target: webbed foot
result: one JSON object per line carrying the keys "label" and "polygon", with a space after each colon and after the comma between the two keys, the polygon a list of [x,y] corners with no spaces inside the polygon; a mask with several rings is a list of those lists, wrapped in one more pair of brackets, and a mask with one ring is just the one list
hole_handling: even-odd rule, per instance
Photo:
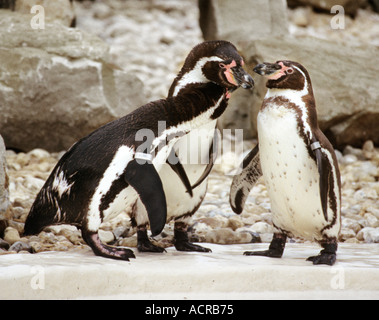
{"label": "webbed foot", "polygon": [[203,247],[199,245],[194,244],[188,241],[187,242],[183,241],[175,241],[175,246],[176,250],[180,251],[195,252],[212,252],[211,249]]}
{"label": "webbed foot", "polygon": [[106,245],[101,242],[97,232],[96,233],[82,230],[82,236],[85,241],[91,248],[96,255],[108,258],[120,260],[124,260],[129,261],[129,258],[135,258],[134,252],[127,248],[119,247],[115,247]]}
{"label": "webbed foot", "polygon": [[151,243],[149,239],[147,234],[147,230],[138,230],[137,233],[137,247],[139,252],[155,252],[160,253],[165,252],[167,251],[163,248],[155,245]]}
{"label": "webbed foot", "polygon": [[320,254],[316,256],[312,256],[308,258],[307,257],[307,261],[312,261],[314,265],[324,264],[329,265],[334,265],[334,264],[336,260],[336,254],[330,253],[323,253],[321,252]]}
{"label": "webbed foot", "polygon": [[249,256],[264,256],[276,258],[281,258],[283,254],[285,245],[286,243],[287,236],[285,234],[279,233],[274,233],[273,238],[271,242],[268,250],[260,251],[248,251],[244,252],[244,255]]}
{"label": "webbed foot", "polygon": [[177,251],[183,251],[192,252],[190,251],[199,252],[212,252],[211,249],[203,247],[199,245],[194,244],[189,241],[187,230],[187,226],[183,223],[177,223],[175,224],[174,235],[174,245]]}
{"label": "webbed foot", "polygon": [[283,253],[277,250],[272,250],[268,249],[270,250],[258,251],[246,251],[245,250],[244,255],[249,256],[264,256],[276,258],[281,258]]}
{"label": "webbed foot", "polygon": [[321,250],[320,254],[316,256],[312,256],[308,258],[307,257],[307,261],[312,261],[314,265],[324,264],[332,266],[336,261],[336,252],[338,247],[337,240],[335,239],[331,239],[326,241],[320,242],[321,246],[325,249]]}

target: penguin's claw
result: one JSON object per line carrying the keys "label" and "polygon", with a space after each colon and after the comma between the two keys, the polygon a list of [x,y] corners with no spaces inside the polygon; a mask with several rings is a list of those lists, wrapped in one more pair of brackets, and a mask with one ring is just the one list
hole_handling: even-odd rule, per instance
{"label": "penguin's claw", "polygon": [[203,247],[199,245],[194,244],[189,241],[187,230],[187,226],[184,227],[179,224],[175,226],[177,227],[179,226],[182,228],[175,228],[174,231],[174,245],[176,249],[176,250],[180,251],[195,252],[212,252],[211,249]]}
{"label": "penguin's claw", "polygon": [[334,253],[325,253],[321,252],[320,254],[316,256],[312,256],[308,258],[307,257],[307,261],[312,261],[314,265],[324,264],[332,266],[335,263],[336,259],[336,254]]}
{"label": "penguin's claw", "polygon": [[258,251],[248,251],[244,252],[244,255],[249,256],[263,256],[277,258],[281,258],[284,251],[274,250],[268,249],[270,250]]}
{"label": "penguin's claw", "polygon": [[179,241],[175,243],[175,246],[176,250],[180,251],[195,252],[212,252],[211,249],[203,247],[199,245],[194,244],[190,242]]}
{"label": "penguin's claw", "polygon": [[153,244],[149,241],[144,241],[142,242],[138,242],[138,243],[137,247],[139,252],[152,252],[159,253],[166,252],[166,250],[164,248],[157,246]]}
{"label": "penguin's claw", "polygon": [[249,256],[263,256],[277,258],[281,258],[283,254],[286,242],[287,237],[285,234],[279,233],[274,233],[273,237],[268,250],[260,251],[248,251],[244,252],[244,255]]}
{"label": "penguin's claw", "polygon": [[128,248],[118,247],[109,246],[102,243],[97,233],[82,232],[83,238],[86,242],[92,249],[96,255],[104,257],[118,260],[122,260],[129,261],[129,258],[135,258],[134,252]]}

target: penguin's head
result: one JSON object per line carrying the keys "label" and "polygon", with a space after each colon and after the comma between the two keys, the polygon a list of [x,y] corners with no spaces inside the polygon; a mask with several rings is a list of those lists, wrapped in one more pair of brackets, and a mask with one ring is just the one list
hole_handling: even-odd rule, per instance
{"label": "penguin's head", "polygon": [[305,86],[310,84],[310,78],[306,69],[300,64],[296,62],[285,60],[281,60],[274,63],[269,63],[265,62],[254,67],[254,71],[260,75],[264,76],[269,79],[266,85],[269,88],[284,89],[299,90],[303,90]]}
{"label": "penguin's head", "polygon": [[188,84],[212,82],[217,84],[230,90],[236,89],[240,87],[247,89],[253,88],[254,82],[251,76],[243,69],[244,61],[238,52],[235,46],[229,42],[220,40],[216,41],[206,41],[199,44],[192,49],[186,59],[182,69],[178,76],[178,86],[183,87]]}

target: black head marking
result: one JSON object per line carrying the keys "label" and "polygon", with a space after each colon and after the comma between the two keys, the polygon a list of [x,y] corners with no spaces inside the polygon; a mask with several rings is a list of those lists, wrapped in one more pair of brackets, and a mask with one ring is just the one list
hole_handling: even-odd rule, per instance
{"label": "black head marking", "polygon": [[252,88],[254,84],[253,80],[250,75],[245,72],[242,67],[244,63],[243,59],[238,52],[235,46],[229,42],[220,40],[218,41],[206,41],[194,47],[186,59],[182,68],[170,89],[169,96],[176,94],[185,87],[189,85],[191,86],[211,82],[227,89],[235,89],[240,86],[244,88]]}

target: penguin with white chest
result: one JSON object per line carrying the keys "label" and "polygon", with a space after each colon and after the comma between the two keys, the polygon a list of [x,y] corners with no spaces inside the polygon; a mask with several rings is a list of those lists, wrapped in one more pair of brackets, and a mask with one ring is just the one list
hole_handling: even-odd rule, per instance
{"label": "penguin with white chest", "polygon": [[315,264],[322,264],[333,265],[336,259],[337,243],[340,227],[341,191],[340,175],[337,161],[333,147],[318,127],[315,101],[310,78],[306,69],[298,63],[289,61],[279,61],[275,63],[265,63],[257,65],[254,69],[255,72],[268,78],[267,85],[268,90],[257,117],[258,144],[248,155],[244,160],[242,173],[234,177],[231,188],[230,201],[232,209],[238,214],[242,212],[244,204],[251,189],[259,177],[263,175],[271,203],[272,220],[275,230],[272,241],[267,251],[261,251],[245,252],[245,255],[253,255],[275,257],[282,257],[287,237],[300,237],[310,240],[319,242],[323,249],[319,255],[307,258]]}
{"label": "penguin with white chest", "polygon": [[[164,188],[159,175],[160,170],[172,153],[172,147],[181,136],[218,118],[225,110],[231,92],[241,86],[249,89],[253,84],[252,78],[242,68],[242,59],[233,45],[225,41],[210,41],[199,44],[191,51],[186,60],[180,74],[190,76],[192,86],[185,86],[174,96],[148,103],[129,114],[105,125],[77,142],[60,159],[34,201],[25,224],[24,235],[38,234],[45,226],[57,224],[72,224],[81,228],[83,238],[97,255],[115,259],[127,260],[135,257],[131,249],[106,245],[99,240],[98,231],[102,222],[116,216],[127,208],[131,208],[131,219],[138,227],[139,247],[144,251],[164,251],[151,244],[146,235],[146,228],[149,223],[153,237],[161,232],[167,220],[167,203]],[[192,188],[181,163],[168,164],[179,176],[191,197]],[[179,242],[189,241],[182,236]]]}

